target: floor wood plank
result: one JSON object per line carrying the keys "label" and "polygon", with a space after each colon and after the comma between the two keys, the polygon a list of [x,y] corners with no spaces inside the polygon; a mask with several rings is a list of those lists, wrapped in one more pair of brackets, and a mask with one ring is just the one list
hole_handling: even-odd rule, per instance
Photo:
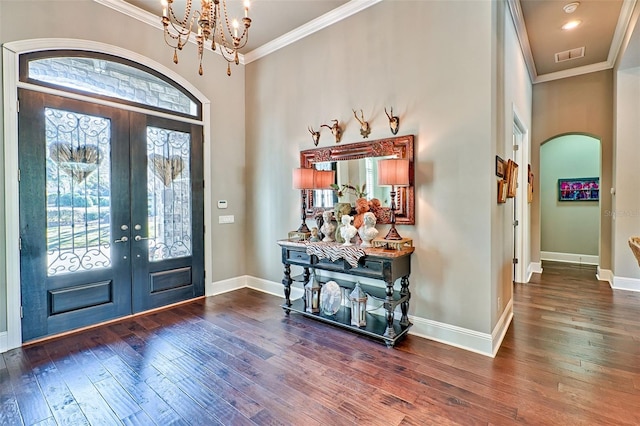
{"label": "floor wood plank", "polygon": [[545,425],[640,425],[640,346],[640,293],[611,290],[607,283],[596,281],[594,267],[545,262],[543,275],[536,274],[528,285],[514,285],[514,319],[495,359],[409,335],[392,349],[364,337],[294,314],[284,316],[280,298],[249,289],[238,290],[12,350],[0,356],[0,425],[113,425],[347,425],[497,425],[520,424]]}

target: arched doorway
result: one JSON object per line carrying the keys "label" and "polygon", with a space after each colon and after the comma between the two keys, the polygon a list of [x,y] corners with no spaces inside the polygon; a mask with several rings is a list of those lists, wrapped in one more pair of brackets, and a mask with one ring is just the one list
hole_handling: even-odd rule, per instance
{"label": "arched doorway", "polygon": [[601,147],[600,140],[592,136],[581,134],[566,134],[557,136],[545,142],[540,149],[540,198],[541,260],[593,265],[599,265],[600,225],[600,201]]}

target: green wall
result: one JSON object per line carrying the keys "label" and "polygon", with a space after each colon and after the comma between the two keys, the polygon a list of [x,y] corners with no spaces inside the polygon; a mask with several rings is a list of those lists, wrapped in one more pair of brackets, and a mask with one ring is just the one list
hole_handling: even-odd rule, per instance
{"label": "green wall", "polygon": [[558,201],[558,179],[565,178],[598,177],[600,173],[600,141],[592,137],[581,135],[568,135],[555,138],[542,145],[540,156],[540,170],[541,188],[540,192],[541,206],[541,252],[591,255],[598,256],[599,228],[599,203],[595,201]]}

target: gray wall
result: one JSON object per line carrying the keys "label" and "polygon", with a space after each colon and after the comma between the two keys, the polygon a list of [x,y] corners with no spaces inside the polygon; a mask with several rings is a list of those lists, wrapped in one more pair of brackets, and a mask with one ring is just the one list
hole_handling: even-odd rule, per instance
{"label": "gray wall", "polygon": [[[207,230],[212,246],[212,252],[204,254],[213,259],[213,271],[207,271],[207,283],[244,275],[245,164],[244,139],[244,67],[232,67],[232,77],[226,76],[226,62],[218,55],[207,51],[203,63],[205,75],[201,77],[197,73],[198,68],[195,45],[189,43],[181,53],[178,66],[172,63],[173,51],[164,44],[162,31],[92,1],[0,1],[0,43],[37,38],[70,38],[97,41],[116,46],[144,55],[180,74],[200,90],[211,102],[211,139],[204,142],[212,145],[211,158],[204,158],[205,167],[212,169],[212,182],[206,182],[206,188],[213,201],[227,199],[230,207],[223,214],[235,214],[235,224],[219,226],[215,217],[213,229]],[[5,248],[3,243],[0,247],[0,264],[1,270],[0,299],[4,298],[6,287],[4,270]],[[6,303],[0,303],[0,331],[6,329]],[[0,207],[0,236],[4,235],[4,203]],[[0,114],[0,138],[4,137],[4,123]],[[0,191],[0,203],[4,197],[4,185]],[[217,217],[218,211],[214,208],[213,215]],[[3,138],[0,148],[1,153],[4,143]],[[94,19],[77,19],[90,17]]]}
{"label": "gray wall", "polygon": [[[613,70],[608,70],[533,85],[533,120],[531,162],[534,175],[540,176],[540,146],[545,142],[555,137],[571,133],[582,133],[598,138],[601,142],[601,163],[600,184],[605,190],[601,192],[600,209],[600,238],[599,245],[600,261],[599,266],[603,269],[611,269],[611,218],[604,213],[611,209],[611,195],[606,189],[612,187],[613,149]],[[540,224],[540,198],[534,197],[531,209],[532,216],[531,231],[531,247],[533,260],[539,260],[541,231]],[[540,193],[539,180],[534,182],[534,193]]]}
{"label": "gray wall", "polygon": [[[299,151],[313,147],[307,128],[337,117],[346,127],[342,144],[362,141],[351,110],[361,108],[373,127],[369,140],[391,136],[383,108],[392,106],[401,118],[400,134],[414,134],[416,159],[416,225],[398,227],[400,234],[414,239],[411,315],[487,333],[491,332],[497,315],[493,295],[504,291],[500,271],[509,260],[502,258],[502,241],[492,235],[493,226],[501,228],[508,217],[495,203],[496,194],[494,168],[496,149],[504,150],[504,116],[508,115],[510,124],[512,99],[504,100],[505,87],[497,88],[498,74],[517,78],[504,70],[505,59],[503,35],[496,33],[496,27],[504,28],[504,5],[491,2],[383,2],[268,56],[247,65],[247,139],[248,209],[247,234],[253,237],[248,243],[247,274],[277,282],[282,279],[282,266],[276,241],[298,226],[299,220],[299,192],[291,189],[291,169],[298,166]],[[327,132],[320,140],[320,147],[335,143]],[[500,248],[497,261],[492,258],[492,246]]]}
{"label": "gray wall", "polygon": [[[615,189],[614,203],[612,209],[608,212],[614,224],[615,239],[613,272],[616,277],[632,278],[636,280],[640,279],[640,268],[628,245],[628,239],[632,236],[640,236],[640,144],[639,140],[640,132],[640,67],[618,71],[617,76],[616,99],[617,107],[616,147]],[[636,282],[636,289],[640,289],[640,283]]]}
{"label": "gray wall", "polygon": [[588,255],[598,255],[600,209],[598,201],[558,201],[558,179],[571,178],[598,177],[600,169],[600,143],[596,138],[580,135],[569,135],[555,138],[543,144],[540,150],[540,188],[541,210],[541,252],[547,252]]}

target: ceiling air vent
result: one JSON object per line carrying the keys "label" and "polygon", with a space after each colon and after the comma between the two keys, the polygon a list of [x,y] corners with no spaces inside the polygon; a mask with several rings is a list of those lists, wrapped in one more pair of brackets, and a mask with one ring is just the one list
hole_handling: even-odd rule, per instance
{"label": "ceiling air vent", "polygon": [[579,47],[581,48],[576,48],[569,50],[561,52],[555,54],[555,62],[557,63],[584,57],[585,47]]}

